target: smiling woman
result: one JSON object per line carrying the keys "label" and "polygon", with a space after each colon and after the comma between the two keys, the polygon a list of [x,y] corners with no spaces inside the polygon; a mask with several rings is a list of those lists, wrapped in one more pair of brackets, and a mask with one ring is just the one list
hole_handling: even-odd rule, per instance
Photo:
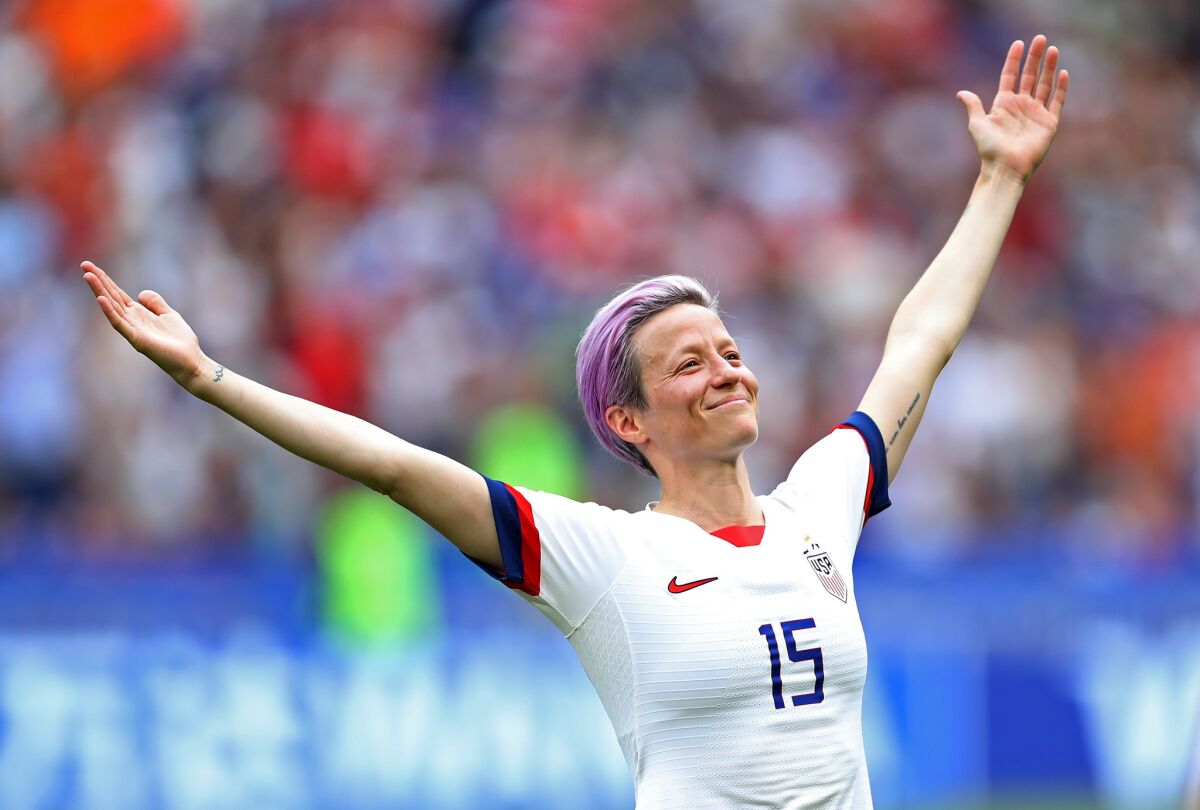
{"label": "smiling woman", "polygon": [[838,796],[860,807],[869,802],[858,717],[866,666],[866,649],[850,583],[853,552],[865,518],[888,507],[884,441],[870,416],[857,412],[799,459],[785,482],[763,497],[752,492],[743,453],[758,438],[758,383],[716,311],[716,300],[693,278],[665,275],[633,285],[598,312],[579,344],[577,371],[581,399],[592,431],[619,458],[659,479],[662,499],[633,514],[488,480],[504,565],[482,567],[537,605],[569,638],[607,709],[637,783],[638,807],[792,806],[815,799],[807,785],[812,771],[836,776]]}
{"label": "smiling woman", "polygon": [[206,357],[189,325],[159,294],[145,290],[134,300],[97,266],[84,262],[84,278],[112,327],[192,394],[219,407],[288,450],[386,494],[428,522],[495,578],[516,590],[550,618],[572,644],[605,705],[636,783],[638,808],[871,807],[860,719],[867,658],[850,567],[865,520],[890,505],[888,491],[924,412],[934,381],[959,343],[980,299],[1025,184],[1050,147],[1067,93],[1067,73],[1055,72],[1059,53],[1038,35],[1021,70],[1024,43],[1012,43],[989,113],[972,92],[959,93],[982,164],[966,210],[943,248],[896,311],[878,369],[857,410],[799,458],[786,479],[767,496],[752,493],[742,454],[757,439],[758,384],[716,312],[716,301],[697,281],[676,275],[649,279],[619,294],[598,313],[579,343],[577,375],[585,417],[600,442],[622,460],[660,480],[662,499],[636,514],[583,503],[483,477],[454,460],[408,443],[361,420],[256,384]]}
{"label": "smiling woman", "polygon": [[621,438],[608,427],[607,413],[615,405],[644,410],[647,405],[642,379],[641,359],[632,339],[643,324],[657,314],[678,305],[687,304],[703,308],[716,315],[718,301],[694,279],[678,275],[659,277],[636,284],[600,309],[583,335],[577,350],[576,378],[581,402],[587,422],[598,441],[620,459],[629,462],[644,472],[654,476],[654,470],[636,445]]}
{"label": "smiling woman", "polygon": [[[690,518],[709,530],[732,524],[761,523],[761,513],[750,494],[749,481],[742,453],[758,438],[757,413],[758,383],[715,310],[717,300],[695,280],[677,275],[651,279],[632,287],[599,312],[584,335],[579,348],[580,391],[593,432],[619,456],[658,478],[663,490],[655,511]],[[630,368],[634,384],[623,390],[605,391],[582,382],[596,372],[591,367]],[[727,502],[729,492],[738,492],[740,503],[729,502],[736,513],[710,513],[702,507]],[[686,291],[697,301],[679,301],[678,291]],[[609,331],[617,333],[617,340],[604,340]]]}
{"label": "smiling woman", "polygon": [[[665,469],[677,459],[704,465],[711,460],[727,463],[740,461],[742,451],[758,438],[756,411],[758,384],[719,317],[708,310],[690,305],[679,305],[644,324],[633,340],[635,354],[641,358],[647,405],[642,414],[615,404],[606,411],[608,426],[624,440],[636,444],[665,481]],[[731,412],[738,421],[728,421]]]}

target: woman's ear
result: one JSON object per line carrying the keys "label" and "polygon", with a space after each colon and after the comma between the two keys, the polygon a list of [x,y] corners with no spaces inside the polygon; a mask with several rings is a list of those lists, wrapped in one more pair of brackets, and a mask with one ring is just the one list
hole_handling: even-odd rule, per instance
{"label": "woman's ear", "polygon": [[624,441],[635,445],[639,445],[645,442],[646,438],[639,414],[634,410],[624,406],[614,405],[608,407],[605,412],[605,419],[607,424],[617,437]]}

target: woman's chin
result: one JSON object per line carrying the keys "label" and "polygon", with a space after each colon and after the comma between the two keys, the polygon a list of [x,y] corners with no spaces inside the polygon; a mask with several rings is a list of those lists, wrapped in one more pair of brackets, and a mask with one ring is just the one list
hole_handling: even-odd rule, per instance
{"label": "woman's chin", "polygon": [[757,421],[753,414],[749,414],[749,419],[739,421],[729,437],[729,444],[734,447],[740,452],[753,445],[757,440],[759,436]]}
{"label": "woman's chin", "polygon": [[747,436],[742,444],[742,449],[745,450],[757,442],[758,438],[758,431],[756,426],[754,431]]}

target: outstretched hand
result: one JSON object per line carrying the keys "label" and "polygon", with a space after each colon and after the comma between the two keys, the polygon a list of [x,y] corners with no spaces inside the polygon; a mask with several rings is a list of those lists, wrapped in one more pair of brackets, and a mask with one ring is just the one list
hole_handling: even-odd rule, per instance
{"label": "outstretched hand", "polygon": [[172,309],[158,293],[148,290],[141,292],[135,301],[100,268],[88,260],[81,264],[84,280],[95,295],[97,302],[112,326],[138,351],[145,355],[183,386],[198,374],[204,357],[197,336],[180,315]]}
{"label": "outstretched hand", "polygon": [[961,91],[956,95],[968,111],[968,130],[986,167],[1009,171],[1023,182],[1027,180],[1045,156],[1055,135],[1068,90],[1069,78],[1066,70],[1056,71],[1059,54],[1057,47],[1047,47],[1047,37],[1039,34],[1033,38],[1023,71],[1020,67],[1024,44],[1020,39],[1011,45],[1000,77],[999,86],[990,111],[985,113],[980,97],[968,91]]}

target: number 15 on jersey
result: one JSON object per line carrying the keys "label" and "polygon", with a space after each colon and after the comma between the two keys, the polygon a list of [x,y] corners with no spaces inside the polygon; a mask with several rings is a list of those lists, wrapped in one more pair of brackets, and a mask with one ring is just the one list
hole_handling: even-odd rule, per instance
{"label": "number 15 on jersey", "polygon": [[[815,621],[811,618],[784,621],[780,624],[789,661],[798,663],[812,661],[815,678],[814,691],[790,696],[793,707],[821,703],[824,697],[823,688],[824,677],[822,652],[820,647],[798,650],[794,636],[795,631],[815,628]],[[766,638],[770,653],[771,667],[772,692],[776,710],[785,708],[782,684],[782,667],[777,636],[773,624],[764,624],[758,628],[758,632]]]}

